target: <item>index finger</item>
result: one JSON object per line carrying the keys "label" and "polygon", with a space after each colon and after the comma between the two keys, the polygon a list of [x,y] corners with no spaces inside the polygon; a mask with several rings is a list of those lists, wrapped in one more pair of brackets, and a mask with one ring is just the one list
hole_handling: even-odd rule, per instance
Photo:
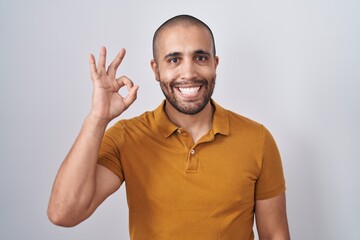
{"label": "index finger", "polygon": [[93,54],[90,54],[89,57],[89,63],[91,76],[93,77],[97,76],[97,70],[95,58]]}
{"label": "index finger", "polygon": [[115,58],[111,63],[109,66],[107,71],[108,75],[113,76],[115,76],[117,68],[118,68],[122,61],[126,53],[126,51],[123,47],[119,52]]}

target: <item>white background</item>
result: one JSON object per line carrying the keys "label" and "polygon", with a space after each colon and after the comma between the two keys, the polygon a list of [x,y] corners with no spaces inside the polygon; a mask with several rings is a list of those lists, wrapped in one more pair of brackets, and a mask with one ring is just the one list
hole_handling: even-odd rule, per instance
{"label": "white background", "polygon": [[220,61],[214,99],[223,106],[264,124],[273,134],[281,151],[287,183],[288,217],[293,239],[360,239],[359,209],[360,197],[360,126],[360,0],[340,0],[208,1],[98,1],[0,0],[0,112],[1,116],[0,135],[0,239],[110,239],[128,239],[128,215],[124,186],[104,203],[91,218],[78,226],[70,229],[53,226],[47,219],[46,209],[53,181],[59,166],[72,144],[90,108],[92,87],[88,67],[88,56],[91,51],[97,55],[101,45],[106,45],[111,59],[121,47],[127,48],[127,55],[118,73],[125,74],[140,85],[138,100],[122,117],[129,118],[155,108],[164,99],[150,68],[152,34],[161,23],[175,15],[185,13],[199,17],[213,29]]}

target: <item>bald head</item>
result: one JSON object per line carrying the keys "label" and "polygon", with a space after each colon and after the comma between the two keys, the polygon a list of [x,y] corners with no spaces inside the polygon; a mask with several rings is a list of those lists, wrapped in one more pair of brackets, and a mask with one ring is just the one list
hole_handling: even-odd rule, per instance
{"label": "bald head", "polygon": [[213,34],[211,30],[205,23],[198,19],[192,16],[188,15],[178,15],[168,20],[161,25],[155,32],[153,38],[153,57],[156,62],[158,55],[158,46],[159,38],[160,38],[163,31],[172,27],[179,26],[185,27],[189,27],[194,26],[202,28],[209,32],[211,39],[213,47],[213,55],[215,56],[216,54],[215,43]]}

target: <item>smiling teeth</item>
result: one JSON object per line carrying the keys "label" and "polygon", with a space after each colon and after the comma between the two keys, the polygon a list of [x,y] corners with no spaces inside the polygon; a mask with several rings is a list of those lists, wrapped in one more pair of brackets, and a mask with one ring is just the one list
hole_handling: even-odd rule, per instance
{"label": "smiling teeth", "polygon": [[199,91],[200,87],[192,87],[188,88],[179,88],[179,89],[183,94],[190,95],[195,94]]}

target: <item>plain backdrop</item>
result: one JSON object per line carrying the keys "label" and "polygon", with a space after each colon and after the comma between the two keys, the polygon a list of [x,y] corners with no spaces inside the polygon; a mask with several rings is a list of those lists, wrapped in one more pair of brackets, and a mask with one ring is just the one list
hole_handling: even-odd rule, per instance
{"label": "plain backdrop", "polygon": [[0,0],[0,157],[0,239],[6,240],[17,239],[88,239],[128,239],[128,213],[124,186],[104,202],[88,220],[73,228],[56,227],[47,220],[46,209],[53,181],[61,163],[71,146],[91,106],[92,83],[89,76],[88,61],[89,52],[97,55],[101,46],[107,46],[110,60],[123,46],[128,52],[118,72],[119,76],[125,74],[140,86],[137,101],[121,118],[129,118],[158,107],[163,96],[150,68],[152,34],[160,24],[172,16],[185,13],[193,15],[205,21],[213,30],[220,61],[214,99],[224,107],[262,123],[271,131],[277,142],[282,156],[287,183],[287,209],[292,239],[360,240],[359,208],[360,198],[360,23],[360,0],[340,0],[208,1],[129,1],[98,1]]}

